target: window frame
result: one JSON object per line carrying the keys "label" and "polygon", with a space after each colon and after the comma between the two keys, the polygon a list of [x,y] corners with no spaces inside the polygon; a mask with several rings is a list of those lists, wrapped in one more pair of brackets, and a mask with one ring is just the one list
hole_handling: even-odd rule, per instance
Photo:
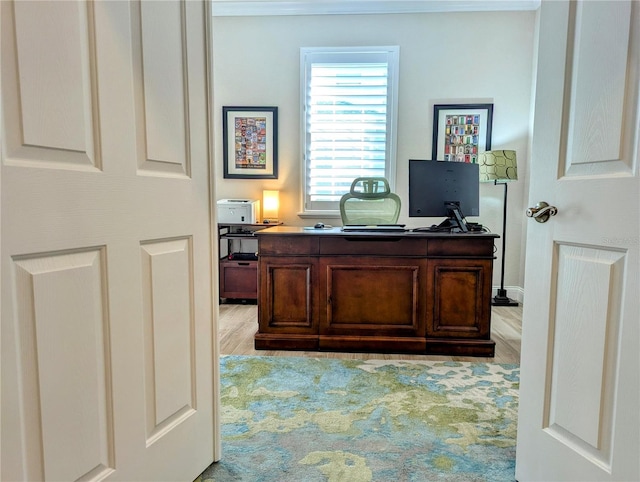
{"label": "window frame", "polygon": [[301,157],[302,161],[301,172],[301,210],[299,217],[340,217],[338,202],[323,202],[328,206],[323,209],[311,209],[308,191],[307,178],[309,170],[307,151],[308,151],[307,115],[306,110],[311,67],[312,63],[316,62],[365,63],[375,61],[386,61],[388,66],[387,83],[387,105],[385,175],[393,192],[395,190],[396,176],[396,161],[399,63],[399,46],[364,46],[362,47],[301,47],[300,52],[300,69],[301,73],[300,86],[300,111]]}

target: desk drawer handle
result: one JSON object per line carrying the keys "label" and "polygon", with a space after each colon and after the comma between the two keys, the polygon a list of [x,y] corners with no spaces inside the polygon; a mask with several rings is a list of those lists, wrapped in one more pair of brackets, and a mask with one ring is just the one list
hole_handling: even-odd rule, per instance
{"label": "desk drawer handle", "polygon": [[238,262],[238,265],[241,266],[248,266],[251,264],[248,262]]}

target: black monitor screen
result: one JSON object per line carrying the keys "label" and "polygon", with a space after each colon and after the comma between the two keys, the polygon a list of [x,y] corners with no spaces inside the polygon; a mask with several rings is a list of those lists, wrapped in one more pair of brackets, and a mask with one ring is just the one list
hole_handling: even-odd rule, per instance
{"label": "black monitor screen", "polygon": [[432,217],[451,216],[446,203],[454,203],[458,205],[460,210],[464,216],[479,216],[479,168],[478,164],[429,160],[409,160],[409,217]]}

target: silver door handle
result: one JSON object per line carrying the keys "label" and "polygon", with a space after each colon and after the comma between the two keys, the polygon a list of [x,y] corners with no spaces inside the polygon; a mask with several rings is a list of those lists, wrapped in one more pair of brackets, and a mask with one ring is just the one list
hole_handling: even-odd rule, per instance
{"label": "silver door handle", "polygon": [[537,203],[535,207],[528,208],[526,212],[526,216],[534,219],[538,222],[543,223],[547,222],[550,216],[555,216],[559,210],[554,206],[550,206],[547,202],[542,201],[542,202]]}

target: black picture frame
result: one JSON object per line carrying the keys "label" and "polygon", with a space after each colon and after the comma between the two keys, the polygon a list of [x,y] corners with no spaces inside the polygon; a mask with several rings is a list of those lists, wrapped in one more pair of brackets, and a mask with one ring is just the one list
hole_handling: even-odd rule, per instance
{"label": "black picture frame", "polygon": [[431,159],[438,160],[458,162],[477,163],[477,157],[478,153],[490,150],[493,113],[493,104],[476,104],[434,104],[432,151]]}
{"label": "black picture frame", "polygon": [[235,179],[277,179],[278,175],[278,108],[273,106],[264,107],[250,106],[223,106],[223,146],[224,178]]}

